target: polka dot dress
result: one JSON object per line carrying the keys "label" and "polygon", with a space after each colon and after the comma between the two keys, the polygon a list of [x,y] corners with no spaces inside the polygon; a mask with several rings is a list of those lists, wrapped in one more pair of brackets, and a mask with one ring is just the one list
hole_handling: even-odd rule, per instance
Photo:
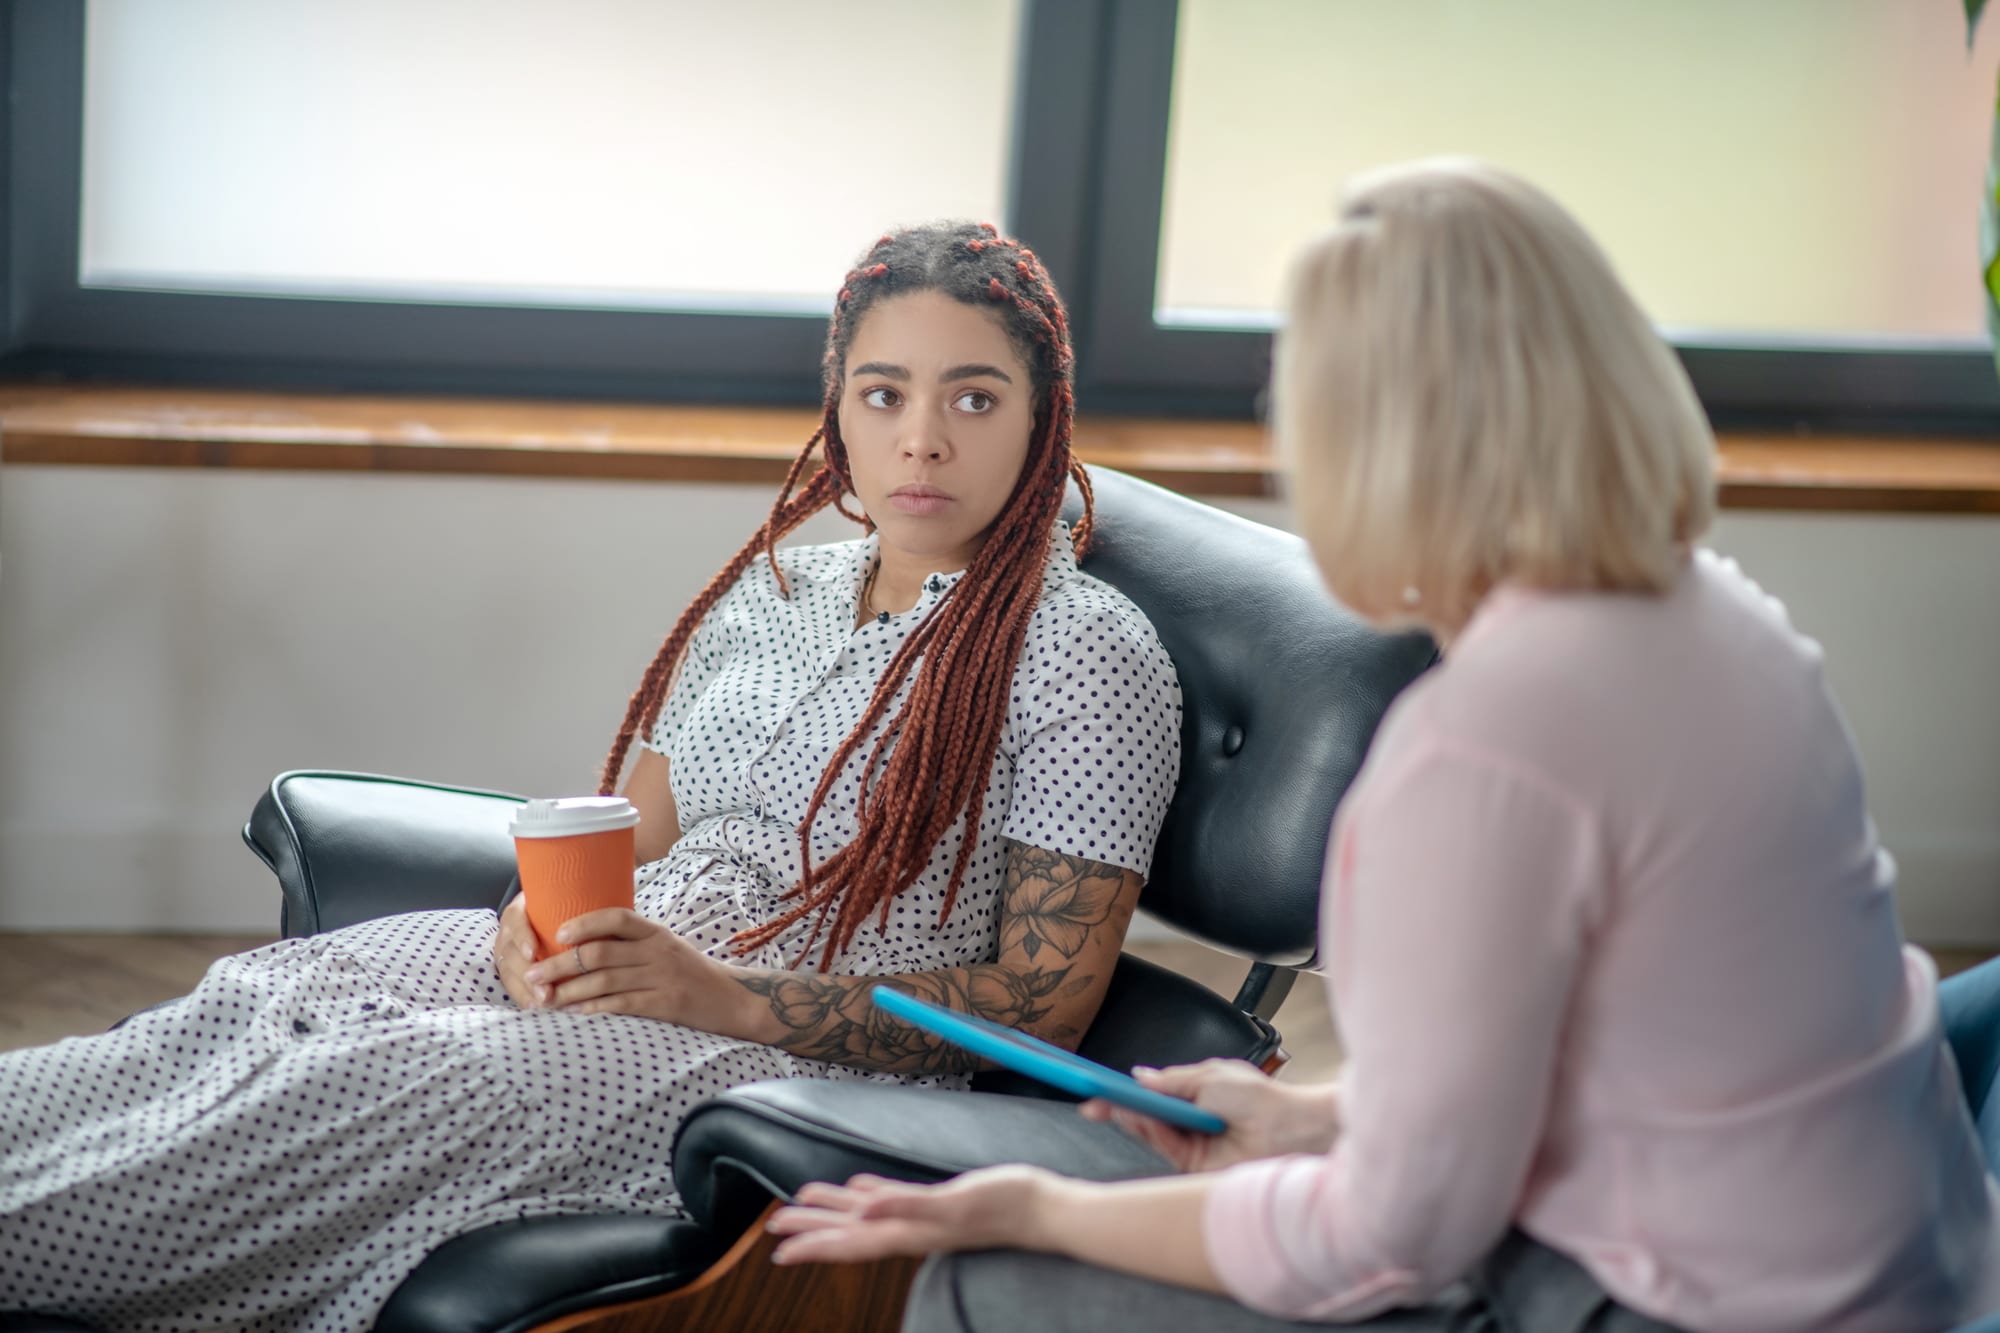
{"label": "polka dot dress", "polygon": [[[502,991],[490,960],[496,917],[483,910],[398,915],[220,960],[189,997],[103,1035],[0,1056],[0,1308],[54,1311],[116,1330],[364,1328],[408,1272],[447,1239],[496,1222],[544,1214],[617,1212],[680,1215],[668,1152],[687,1110],[726,1088],[765,1078],[808,1077],[962,1085],[963,1078],[912,1080],[820,1063],[771,1048],[637,1017],[518,1010]],[[781,598],[767,561],[757,562],[706,617],[648,745],[667,754],[685,835],[670,855],[637,871],[638,908],[719,957],[734,934],[776,915],[775,899],[798,877],[797,825],[834,751],[856,724],[889,657],[961,576],[936,573],[910,612],[854,626],[861,585],[877,554],[873,538],[782,553],[792,598]],[[896,900],[885,929],[864,928],[834,968],[849,975],[920,971],[991,960],[1007,838],[1144,872],[1179,768],[1179,691],[1172,667],[1145,619],[1120,593],[1078,571],[1064,531],[1052,542],[1042,601],[1031,623],[967,878],[949,920],[937,920],[960,834],[944,838],[925,876]],[[814,824],[814,855],[826,855],[853,834],[858,758]],[[747,962],[775,968],[796,964],[811,925],[804,921]]]}

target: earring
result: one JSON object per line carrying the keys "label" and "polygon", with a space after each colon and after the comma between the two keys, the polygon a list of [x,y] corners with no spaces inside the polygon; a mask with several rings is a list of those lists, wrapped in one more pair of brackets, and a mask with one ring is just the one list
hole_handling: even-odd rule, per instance
{"label": "earring", "polygon": [[1408,608],[1415,608],[1421,604],[1422,596],[1420,589],[1413,585],[1406,585],[1402,591],[1402,604]]}

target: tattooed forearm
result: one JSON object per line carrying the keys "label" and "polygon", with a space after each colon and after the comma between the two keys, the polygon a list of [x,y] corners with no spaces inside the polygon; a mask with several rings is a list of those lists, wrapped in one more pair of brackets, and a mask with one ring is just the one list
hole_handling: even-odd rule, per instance
{"label": "tattooed forearm", "polygon": [[741,971],[738,983],[765,1002],[756,1038],[802,1056],[877,1071],[918,1075],[969,1072],[985,1064],[956,1045],[898,1021],[877,1010],[868,995],[874,984],[888,984],[940,1005],[1075,1047],[1100,1004],[1139,893],[1139,877],[1117,867],[1010,842],[1000,906],[997,962],[889,977],[849,976],[771,971]]}
{"label": "tattooed forearm", "polygon": [[891,977],[844,976],[768,971],[740,975],[740,985],[764,998],[783,1032],[769,1043],[804,1057],[878,1071],[917,1075],[970,1072],[985,1067],[985,1063],[958,1046],[890,1017],[873,1005],[869,992],[875,984],[887,984],[940,1005],[1014,1028],[1032,1028],[1049,1015],[1059,998],[1092,984],[1091,977],[1072,977],[1070,967],[1019,972],[996,963]]}

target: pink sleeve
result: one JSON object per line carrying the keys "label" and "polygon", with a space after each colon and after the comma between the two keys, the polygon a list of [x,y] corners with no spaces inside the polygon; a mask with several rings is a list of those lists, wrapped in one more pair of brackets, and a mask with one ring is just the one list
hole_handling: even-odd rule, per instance
{"label": "pink sleeve", "polygon": [[1322,914],[1322,947],[1333,975],[1347,1062],[1342,1081],[1342,1136],[1330,1154],[1252,1162],[1221,1174],[1204,1210],[1204,1231],[1211,1262],[1233,1295],[1254,1308],[1286,1317],[1350,1320],[1426,1299],[1459,1278],[1500,1238],[1514,1216],[1542,1133],[1556,1053],[1589,909],[1605,873],[1593,823],[1576,802],[1505,760],[1417,741],[1355,790],[1356,805],[1339,823]]}

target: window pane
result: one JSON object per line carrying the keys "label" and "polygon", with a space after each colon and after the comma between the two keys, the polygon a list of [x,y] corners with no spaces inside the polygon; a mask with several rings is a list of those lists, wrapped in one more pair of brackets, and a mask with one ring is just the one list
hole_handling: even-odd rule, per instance
{"label": "window pane", "polygon": [[1181,0],[1157,304],[1162,323],[1269,325],[1290,251],[1331,221],[1339,182],[1360,168],[1439,153],[1478,155],[1531,177],[1564,201],[1602,241],[1650,314],[1671,330],[1965,338],[1984,337],[1976,244],[1978,203],[1994,116],[2000,25],[1990,14],[1968,58],[1961,0],[1506,0]]}
{"label": "window pane", "polygon": [[927,0],[758,0],[753,5],[667,0],[90,0],[87,23],[82,280],[86,285],[205,291],[674,308],[826,309],[848,261],[887,226],[945,216],[1001,220],[1020,0],[937,5]]}

